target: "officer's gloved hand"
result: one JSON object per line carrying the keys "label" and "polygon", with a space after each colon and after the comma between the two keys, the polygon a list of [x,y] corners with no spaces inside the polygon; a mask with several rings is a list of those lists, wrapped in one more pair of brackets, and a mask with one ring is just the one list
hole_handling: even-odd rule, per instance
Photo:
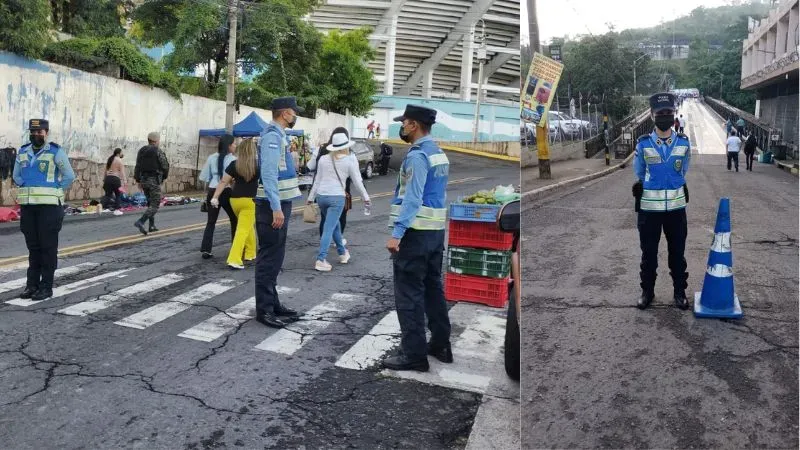
{"label": "officer's gloved hand", "polygon": [[632,189],[632,195],[635,197],[641,197],[643,193],[643,184],[641,180],[640,180],[633,184]]}

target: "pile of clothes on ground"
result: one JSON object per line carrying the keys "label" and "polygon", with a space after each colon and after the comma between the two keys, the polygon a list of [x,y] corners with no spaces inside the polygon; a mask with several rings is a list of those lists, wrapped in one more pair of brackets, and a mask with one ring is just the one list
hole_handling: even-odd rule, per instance
{"label": "pile of clothes on ground", "polygon": [[[104,196],[99,200],[93,200],[84,202],[82,206],[64,205],[65,215],[96,214],[98,205],[101,207],[101,212],[106,213],[111,213],[114,203]],[[120,211],[126,212],[140,210],[147,207],[147,200],[143,193],[139,192],[133,195],[123,194],[120,200],[121,207]],[[20,206],[16,205],[12,207],[0,207],[0,223],[19,220],[20,214]],[[170,196],[162,198],[160,206],[165,206],[182,205],[199,202],[200,200],[196,198],[177,196]]]}

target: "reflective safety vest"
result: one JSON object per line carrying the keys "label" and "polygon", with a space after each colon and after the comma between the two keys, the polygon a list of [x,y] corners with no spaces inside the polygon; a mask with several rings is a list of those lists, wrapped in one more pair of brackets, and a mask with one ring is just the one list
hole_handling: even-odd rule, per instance
{"label": "reflective safety vest", "polygon": [[[422,196],[422,203],[416,215],[408,227],[417,230],[444,230],[446,226],[447,209],[446,204],[446,191],[449,173],[449,161],[446,155],[431,138],[409,148],[409,155],[413,152],[423,152],[429,163],[429,167]],[[389,227],[393,227],[401,212],[403,200],[405,196],[410,175],[407,171],[405,160],[399,175],[394,197],[390,210]]]}
{"label": "reflective safety vest", "polygon": [[32,156],[27,152],[32,148],[29,144],[21,148],[16,160],[20,170],[20,175],[23,180],[23,185],[18,188],[17,201],[20,205],[62,205],[64,200],[64,193],[60,181],[60,174],[54,158],[61,149],[56,143],[46,143],[37,155]]}
{"label": "reflective safety vest", "polygon": [[[293,160],[286,144],[286,140],[282,138],[280,151],[281,153],[278,170],[278,182],[279,196],[281,201],[290,201],[302,197],[302,194],[299,188],[299,182]],[[262,184],[260,181],[257,193],[257,198],[267,198]],[[267,132],[275,131],[280,135],[278,128],[270,124],[274,129],[267,128]]]}
{"label": "reflective safety vest", "polygon": [[642,152],[646,166],[645,178],[643,184],[643,192],[641,200],[641,211],[665,212],[686,208],[685,181],[682,170],[689,157],[690,144],[685,135],[675,133],[669,138],[663,141],[653,132],[652,134],[641,136],[637,144],[637,151]]}

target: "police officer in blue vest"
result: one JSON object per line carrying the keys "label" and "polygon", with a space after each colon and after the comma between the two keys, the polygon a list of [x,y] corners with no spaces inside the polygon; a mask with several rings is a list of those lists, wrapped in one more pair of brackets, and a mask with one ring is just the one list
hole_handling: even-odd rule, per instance
{"label": "police officer in blue vest", "polygon": [[[436,110],[414,105],[407,105],[404,114],[393,121],[401,122],[400,139],[412,144],[402,164],[391,206],[389,226],[394,229],[386,247],[393,256],[393,272],[396,308],[401,330],[401,354],[383,360],[383,367],[394,370],[414,370],[424,372],[429,370],[428,354],[448,364],[453,361],[450,339],[451,328],[442,285],[442,271],[446,218],[446,191],[449,173],[449,162],[447,157],[433,140],[430,133],[436,118]],[[426,344],[426,315],[432,340]]]}
{"label": "police officer in blue vest", "polygon": [[673,282],[674,303],[681,309],[687,309],[690,305],[685,293],[688,278],[687,265],[684,255],[687,232],[687,222],[686,207],[689,197],[685,179],[690,160],[690,142],[686,136],[672,129],[675,118],[675,95],[668,93],[658,93],[649,99],[655,127],[654,131],[638,138],[635,152],[634,169],[637,181],[633,186],[633,193],[637,200],[638,224],[642,254],[640,273],[642,293],[637,305],[641,310],[646,308],[653,302],[658,260],[658,248],[662,230],[667,240],[669,269]]}
{"label": "police officer in blue vest", "polygon": [[29,261],[26,286],[20,297],[26,299],[43,300],[51,297],[55,272],[57,265],[58,235],[61,229],[64,215],[64,196],[75,177],[66,153],[61,147],[52,142],[45,142],[49,132],[49,122],[43,119],[33,119],[29,121],[30,143],[22,147],[17,156],[13,170],[13,179],[18,188],[17,202],[21,205],[21,217],[20,224],[29,252]]}
{"label": "police officer in blue vest", "polygon": [[258,236],[258,248],[255,271],[256,320],[265,325],[275,328],[283,328],[288,322],[297,319],[297,312],[282,305],[279,300],[277,289],[277,278],[281,270],[285,255],[288,227],[292,209],[292,200],[302,197],[299,187],[297,175],[290,152],[285,129],[294,127],[301,109],[297,105],[295,97],[284,97],[273,99],[271,110],[273,119],[262,133],[259,141],[260,184],[256,199],[256,229]]}

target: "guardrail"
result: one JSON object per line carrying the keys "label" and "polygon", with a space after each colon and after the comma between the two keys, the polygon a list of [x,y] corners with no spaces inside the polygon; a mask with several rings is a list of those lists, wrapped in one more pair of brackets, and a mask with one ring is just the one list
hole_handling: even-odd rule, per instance
{"label": "guardrail", "polygon": [[745,128],[750,130],[754,133],[758,147],[763,150],[768,150],[774,153],[776,159],[786,159],[788,151],[791,150],[795,159],[797,156],[797,149],[791,143],[784,141],[782,130],[767,122],[763,121],[751,114],[734,107],[721,100],[706,96],[704,99],[705,103],[721,116],[724,120],[729,119],[735,123],[740,118],[744,120],[745,124]]}
{"label": "guardrail", "polygon": [[[590,139],[585,142],[585,157],[590,158],[606,148],[608,141],[608,146],[615,149],[615,154],[619,153],[616,148],[622,142],[620,142],[626,129],[638,130],[641,129],[647,129],[639,134],[634,134],[634,145],[636,137],[652,130],[652,121],[648,110],[644,110],[637,113],[633,113],[609,128],[609,133],[608,140],[602,133]],[[649,121],[649,125],[645,123]],[[616,155],[615,158],[620,158]]]}

